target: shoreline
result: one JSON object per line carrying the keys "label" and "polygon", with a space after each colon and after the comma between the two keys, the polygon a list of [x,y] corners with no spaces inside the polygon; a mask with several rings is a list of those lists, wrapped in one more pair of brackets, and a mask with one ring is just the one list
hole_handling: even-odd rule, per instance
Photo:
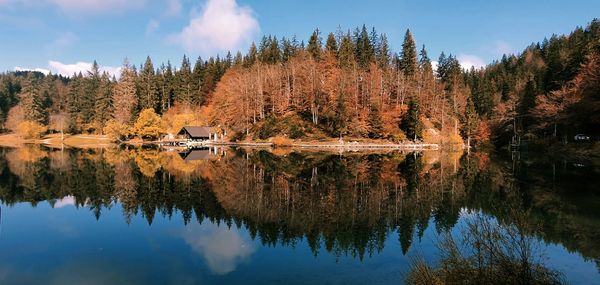
{"label": "shoreline", "polygon": [[409,151],[438,150],[444,148],[438,144],[418,143],[389,143],[373,141],[350,141],[341,143],[338,141],[317,141],[313,142],[307,141],[291,142],[283,144],[277,144],[270,142],[254,142],[250,141],[242,142],[228,142],[222,141],[198,142],[176,141],[126,141],[118,143],[112,141],[108,136],[98,135],[87,135],[83,134],[73,135],[68,135],[52,134],[39,139],[25,139],[15,134],[5,134],[0,136],[0,146],[5,147],[17,148],[25,145],[32,144],[43,145],[48,147],[57,148],[65,147],[70,148],[97,148],[116,147],[120,145],[128,145],[132,146],[151,145],[166,148],[183,148],[187,149],[191,148],[214,147],[241,147],[264,148],[297,149],[305,149],[335,151],[358,151],[381,150],[405,150]]}

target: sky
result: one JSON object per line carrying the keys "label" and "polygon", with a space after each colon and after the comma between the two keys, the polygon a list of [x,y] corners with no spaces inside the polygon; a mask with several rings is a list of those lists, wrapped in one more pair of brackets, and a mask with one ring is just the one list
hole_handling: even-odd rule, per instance
{"label": "sky", "polygon": [[367,1],[349,0],[272,0],[268,1],[252,0],[0,0],[0,71],[27,70],[49,71],[67,76],[74,72],[88,70],[95,59],[109,73],[117,73],[125,58],[139,66],[149,55],[156,65],[170,60],[177,67],[184,54],[194,59],[200,56],[204,58],[218,54],[224,55],[228,50],[245,52],[252,41],[259,41],[263,35],[294,36],[306,41],[317,27],[324,33],[352,30],[364,24],[386,34],[394,51],[399,51],[406,29],[410,29],[419,47],[425,45],[430,57],[435,60],[442,51],[457,56],[463,67],[482,66],[500,58],[505,53],[517,53],[533,42],[538,42],[551,35],[568,33],[578,26],[586,26],[591,20],[600,16],[600,0],[453,0],[371,0]]}

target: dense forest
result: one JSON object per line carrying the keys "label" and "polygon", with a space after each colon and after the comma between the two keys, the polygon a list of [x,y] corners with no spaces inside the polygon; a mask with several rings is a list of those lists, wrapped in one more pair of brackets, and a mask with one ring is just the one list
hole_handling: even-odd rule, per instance
{"label": "dense forest", "polygon": [[118,79],[100,71],[99,65],[95,61],[91,71],[67,77],[35,72],[10,72],[0,75],[0,120],[5,131],[12,131],[31,137],[53,132],[108,134],[122,140],[136,136],[146,139],[154,139],[164,134],[172,134],[185,124],[217,126],[230,140],[264,140],[274,137],[309,140],[343,137],[381,139],[396,141],[415,140],[439,143],[485,143],[489,141],[504,145],[517,138],[564,141],[577,133],[600,134],[600,21],[594,20],[586,28],[578,28],[568,35],[555,35],[538,43],[532,44],[519,54],[506,55],[482,69],[462,69],[455,55],[441,53],[435,69],[424,45],[418,45],[408,29],[399,53],[391,51],[386,35],[364,26],[351,31],[323,34],[317,28],[307,42],[271,36],[264,36],[258,45],[252,44],[248,52],[205,59],[198,58],[193,65],[186,55],[177,69],[169,62],[156,67],[149,56],[143,65],[136,67],[125,60]]}

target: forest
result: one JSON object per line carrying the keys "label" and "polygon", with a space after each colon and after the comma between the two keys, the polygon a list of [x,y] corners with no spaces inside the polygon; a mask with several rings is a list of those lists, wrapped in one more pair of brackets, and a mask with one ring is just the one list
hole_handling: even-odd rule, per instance
{"label": "forest", "polygon": [[483,68],[462,69],[455,55],[440,53],[435,66],[425,46],[417,43],[410,29],[406,31],[400,52],[392,51],[386,35],[366,26],[350,31],[338,31],[326,34],[316,29],[306,43],[293,38],[265,36],[245,53],[228,54],[224,57],[198,58],[194,63],[185,55],[178,68],[170,63],[156,65],[149,56],[139,68],[125,59],[118,78],[101,72],[97,62],[89,72],[75,74],[69,77],[25,71],[9,72],[0,75],[0,121],[4,132],[14,132],[26,137],[40,137],[48,133],[105,134],[122,141],[136,137],[148,140],[175,133],[184,125],[204,125],[217,127],[232,141],[284,138],[295,140],[320,140],[336,138],[387,140],[395,142],[416,141],[431,143],[481,145],[491,143],[504,146],[516,138],[544,142],[566,142],[578,133],[589,134],[595,141],[600,133],[600,20],[593,20],[584,28],[578,27],[568,35],[555,35],[527,47],[520,53],[506,55]]}

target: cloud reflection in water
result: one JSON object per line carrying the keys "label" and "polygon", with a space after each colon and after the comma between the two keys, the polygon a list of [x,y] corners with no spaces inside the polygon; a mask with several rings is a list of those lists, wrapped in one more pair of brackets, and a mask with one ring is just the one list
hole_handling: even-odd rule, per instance
{"label": "cloud reflection in water", "polygon": [[255,249],[251,241],[243,238],[239,230],[233,226],[230,230],[227,226],[221,224],[220,226],[210,223],[205,223],[201,225],[195,224],[187,226],[183,233],[183,238],[188,245],[197,253],[201,255],[210,269],[214,274],[223,275],[233,272],[236,268],[239,262],[246,260],[254,253]]}

